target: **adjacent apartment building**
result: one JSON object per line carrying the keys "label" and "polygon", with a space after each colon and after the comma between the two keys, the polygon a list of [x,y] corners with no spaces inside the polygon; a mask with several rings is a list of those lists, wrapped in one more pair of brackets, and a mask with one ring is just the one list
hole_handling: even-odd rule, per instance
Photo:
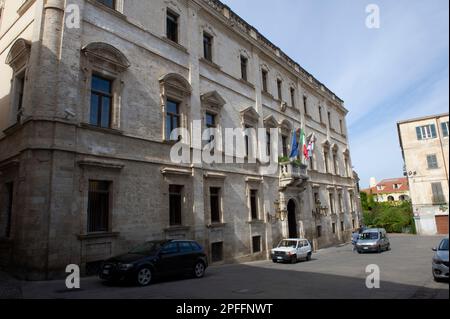
{"label": "adjacent apartment building", "polygon": [[[101,260],[123,252],[146,240],[177,238],[195,239],[204,246],[211,263],[237,262],[267,258],[269,251],[282,237],[306,237],[318,248],[348,241],[353,229],[359,226],[356,185],[353,175],[346,125],[347,110],[343,101],[219,0],[155,0],[149,1],[113,0],[28,0],[1,2],[0,55],[0,264],[29,279],[47,279],[61,276],[67,264],[79,264],[86,273],[95,270]],[[278,166],[276,172],[266,173],[260,162],[235,164],[204,163],[174,164],[169,154],[174,144],[169,133],[177,127],[193,131],[193,120],[201,121],[202,128],[273,128],[279,131],[279,153],[271,156],[289,156],[292,132],[300,128],[316,141],[313,156],[306,167],[287,160]],[[265,148],[258,149],[251,138],[245,137],[247,151],[268,152]],[[187,148],[193,152],[204,146],[191,143]]]}
{"label": "adjacent apartment building", "polygon": [[398,129],[403,156],[405,164],[405,175],[408,176],[411,197],[415,219],[417,232],[424,235],[444,234],[448,234],[449,171],[449,113],[439,115],[423,117],[399,122]]}
{"label": "adjacent apartment building", "polygon": [[408,178],[397,178],[385,179],[378,183],[377,183],[375,178],[371,178],[370,184],[370,188],[362,190],[365,194],[374,196],[374,201],[379,202],[386,202],[390,203],[395,204],[410,200],[409,186],[408,182]]}

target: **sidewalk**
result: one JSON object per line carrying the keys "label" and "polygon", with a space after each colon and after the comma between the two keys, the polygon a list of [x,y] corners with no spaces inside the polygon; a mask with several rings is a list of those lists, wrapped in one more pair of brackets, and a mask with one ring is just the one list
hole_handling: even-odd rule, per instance
{"label": "sidewalk", "polygon": [[0,299],[19,299],[23,298],[22,293],[21,287],[21,283],[19,280],[15,279],[6,273],[1,271],[0,272]]}

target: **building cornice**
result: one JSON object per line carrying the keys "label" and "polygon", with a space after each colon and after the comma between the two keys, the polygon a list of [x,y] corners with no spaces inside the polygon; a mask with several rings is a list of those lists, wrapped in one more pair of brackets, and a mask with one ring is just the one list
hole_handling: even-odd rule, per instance
{"label": "building cornice", "polygon": [[292,73],[302,80],[303,84],[308,86],[325,97],[343,112],[348,114],[348,110],[344,106],[344,102],[333,92],[302,67],[279,48],[265,37],[255,28],[249,24],[227,6],[218,0],[192,0],[201,6],[210,13],[217,17],[227,26],[256,45],[258,49],[271,58],[282,65]]}

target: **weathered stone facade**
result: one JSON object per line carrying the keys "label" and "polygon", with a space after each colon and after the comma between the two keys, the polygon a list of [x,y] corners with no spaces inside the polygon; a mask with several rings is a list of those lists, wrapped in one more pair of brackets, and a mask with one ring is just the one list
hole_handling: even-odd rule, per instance
{"label": "weathered stone facade", "polygon": [[[116,1],[114,10],[93,0],[27,0],[6,2],[0,29],[0,224],[0,265],[11,269],[29,279],[53,278],[62,275],[67,264],[87,265],[120,253],[145,240],[168,238],[187,238],[199,240],[211,257],[212,243],[223,242],[223,262],[237,262],[267,258],[270,249],[282,238],[293,234],[306,237],[318,248],[348,241],[353,229],[359,226],[358,195],[352,169],[345,123],[347,112],[341,100],[219,1],[193,0]],[[318,138],[311,167],[299,169],[288,163],[275,174],[264,175],[260,164],[212,164],[174,165],[169,157],[172,144],[166,140],[166,104],[169,97],[180,102],[182,126],[191,129],[192,120],[205,121],[205,110],[215,113],[219,128],[264,127],[276,127],[290,139],[293,129],[301,128]],[[102,232],[88,233],[88,198],[91,179],[110,182],[108,229]],[[93,73],[112,80],[110,127],[105,128],[90,125],[91,83]],[[182,224],[171,228],[169,220],[169,185],[182,185]],[[221,223],[210,221],[210,187],[221,188]],[[166,13],[168,9],[178,17],[178,44],[166,38]],[[70,16],[69,5],[76,5],[81,15],[80,28],[69,28],[64,20]],[[204,31],[212,37],[212,62],[204,58],[202,36]],[[251,215],[250,190],[257,191],[257,217]],[[248,61],[247,80],[242,79],[241,62],[243,56]],[[254,252],[254,238],[260,239],[261,251]],[[261,78],[262,69],[267,73],[266,89]],[[281,81],[281,98],[275,98],[278,94],[277,80]]]}

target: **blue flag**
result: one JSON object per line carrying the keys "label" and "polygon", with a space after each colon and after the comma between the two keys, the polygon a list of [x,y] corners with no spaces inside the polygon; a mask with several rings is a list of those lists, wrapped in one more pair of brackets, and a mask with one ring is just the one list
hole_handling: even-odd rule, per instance
{"label": "blue flag", "polygon": [[299,146],[297,140],[297,131],[295,130],[294,129],[293,133],[291,149],[291,152],[289,158],[297,158],[299,155]]}

